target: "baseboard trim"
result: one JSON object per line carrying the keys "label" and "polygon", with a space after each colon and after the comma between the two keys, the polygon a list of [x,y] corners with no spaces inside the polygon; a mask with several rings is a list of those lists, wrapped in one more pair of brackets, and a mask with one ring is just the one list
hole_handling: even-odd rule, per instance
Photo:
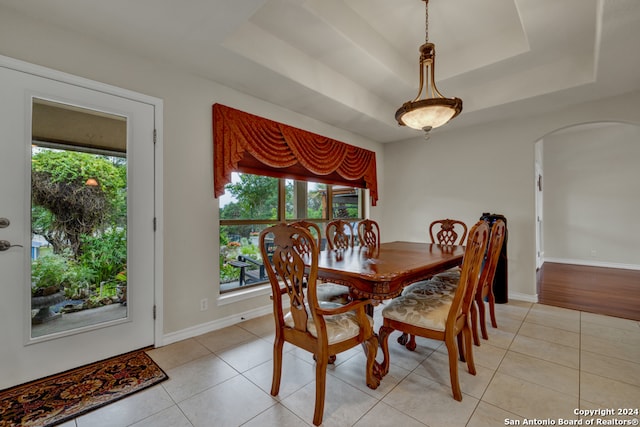
{"label": "baseboard trim", "polygon": [[270,303],[269,305],[241,313],[234,314],[230,316],[201,324],[178,331],[166,334],[163,336],[162,345],[166,345],[204,334],[213,331],[238,324],[243,321],[259,317],[273,312],[273,307]]}
{"label": "baseboard trim", "polygon": [[570,264],[588,266],[596,267],[613,268],[619,269],[640,270],[640,265],[634,264],[628,264],[608,262],[599,261],[581,260],[572,259],[554,258],[545,258],[542,263],[547,262],[565,264]]}
{"label": "baseboard trim", "polygon": [[536,294],[526,294],[515,292],[509,292],[508,296],[510,300],[511,299],[526,302],[534,303],[538,303],[538,295]]}
{"label": "baseboard trim", "polygon": [[[162,346],[167,345],[227,327],[235,325],[243,321],[263,316],[273,312],[273,306],[270,304],[263,307],[236,314],[217,320],[197,325],[178,331],[163,335]],[[534,303],[538,303],[538,294],[526,294],[515,292],[509,292],[508,297],[510,299],[526,302]]]}

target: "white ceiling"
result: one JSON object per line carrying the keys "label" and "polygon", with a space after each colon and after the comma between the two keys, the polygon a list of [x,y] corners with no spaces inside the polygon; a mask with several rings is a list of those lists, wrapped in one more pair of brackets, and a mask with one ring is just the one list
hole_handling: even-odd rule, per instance
{"label": "white ceiling", "polygon": [[[397,107],[418,95],[418,48],[425,40],[425,3],[420,0],[44,0],[0,0],[0,5],[63,27],[157,61],[167,62],[192,73],[379,142],[390,142],[414,137],[417,131],[397,126],[394,116]],[[429,4],[429,40],[436,45],[436,82],[443,95],[463,99],[463,111],[454,121],[433,132],[494,120],[502,116],[525,115],[640,89],[640,0],[431,0]]]}

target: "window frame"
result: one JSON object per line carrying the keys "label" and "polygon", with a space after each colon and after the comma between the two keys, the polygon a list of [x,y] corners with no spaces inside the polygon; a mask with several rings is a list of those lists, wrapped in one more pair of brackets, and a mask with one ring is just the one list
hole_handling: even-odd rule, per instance
{"label": "window frame", "polygon": [[[219,218],[219,232],[223,226],[254,225],[264,225],[268,226],[282,222],[293,222],[303,220],[316,223],[320,225],[321,232],[324,233],[324,229],[323,225],[335,219],[333,206],[334,200],[334,186],[343,187],[348,186],[335,184],[326,184],[327,198],[327,218],[309,218],[305,217],[289,218],[286,217],[286,204],[287,200],[286,189],[286,180],[293,179],[294,183],[307,183],[316,181],[303,181],[290,178],[276,178],[278,181],[278,193],[277,214],[275,219],[225,219]],[[356,221],[364,220],[367,195],[366,189],[357,187],[348,187],[352,188],[358,192],[358,216],[341,219]],[[223,290],[220,274],[218,278],[220,285],[220,294],[225,296],[256,287],[269,283],[267,279],[240,286]],[[222,255],[222,244],[218,256]],[[269,176],[267,175],[253,174],[260,176]],[[242,174],[245,172],[238,172],[237,173]]]}

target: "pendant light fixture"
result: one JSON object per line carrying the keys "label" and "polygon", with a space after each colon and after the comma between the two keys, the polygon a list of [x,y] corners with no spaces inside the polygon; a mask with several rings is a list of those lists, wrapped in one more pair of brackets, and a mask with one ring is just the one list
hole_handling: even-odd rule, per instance
{"label": "pendant light fixture", "polygon": [[[395,117],[399,125],[405,125],[411,128],[424,131],[427,136],[431,129],[444,125],[462,111],[462,100],[456,97],[452,98],[445,98],[438,90],[435,83],[435,45],[429,42],[428,35],[428,0],[423,0],[425,4],[425,43],[419,48],[420,56],[420,78],[418,94],[414,100],[406,102],[396,111]],[[424,98],[420,98],[424,93]]]}

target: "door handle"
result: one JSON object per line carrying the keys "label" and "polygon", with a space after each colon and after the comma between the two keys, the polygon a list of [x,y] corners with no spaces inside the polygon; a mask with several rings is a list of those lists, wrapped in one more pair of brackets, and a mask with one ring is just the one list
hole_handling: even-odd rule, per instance
{"label": "door handle", "polygon": [[10,222],[8,218],[3,218],[5,217],[1,218],[0,219],[0,228],[7,228],[10,224]]}
{"label": "door handle", "polygon": [[0,252],[3,251],[5,251],[12,247],[24,247],[21,245],[12,245],[9,241],[5,240],[0,240]]}

